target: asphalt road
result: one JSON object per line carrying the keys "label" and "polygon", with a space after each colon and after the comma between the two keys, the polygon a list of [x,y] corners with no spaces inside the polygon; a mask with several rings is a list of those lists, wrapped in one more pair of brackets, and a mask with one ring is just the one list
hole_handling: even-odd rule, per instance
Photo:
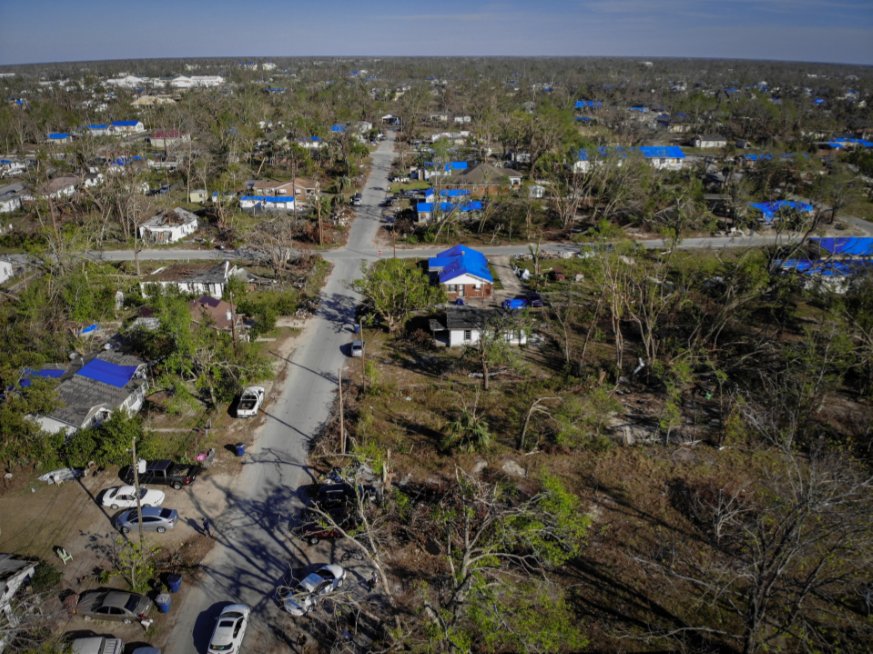
{"label": "asphalt road", "polygon": [[393,140],[384,140],[372,156],[372,168],[342,257],[337,257],[321,295],[320,307],[297,340],[296,348],[288,362],[286,379],[279,381],[265,404],[266,421],[242,463],[242,471],[231,487],[224,489],[228,497],[228,510],[221,516],[212,516],[217,543],[203,562],[204,577],[197,587],[190,589],[179,607],[172,608],[175,624],[164,651],[170,654],[205,653],[215,618],[223,604],[240,601],[255,607],[244,649],[257,652],[294,651],[294,618],[280,611],[273,600],[275,587],[292,564],[296,566],[330,561],[308,559],[308,550],[301,549],[299,541],[286,537],[289,520],[303,506],[296,493],[299,487],[315,482],[306,466],[308,443],[328,417],[336,389],[338,370],[349,361],[341,349],[352,339],[353,310],[359,299],[350,288],[350,282],[361,274],[361,264],[375,252],[373,244],[378,228],[389,170],[393,159]]}

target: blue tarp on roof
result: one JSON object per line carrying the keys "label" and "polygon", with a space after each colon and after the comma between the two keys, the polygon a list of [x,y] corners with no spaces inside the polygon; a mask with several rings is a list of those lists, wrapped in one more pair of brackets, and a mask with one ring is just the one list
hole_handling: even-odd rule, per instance
{"label": "blue tarp on roof", "polygon": [[840,138],[835,138],[828,142],[830,146],[837,149],[853,145],[859,146],[865,148],[869,148],[873,147],[873,141],[865,139],[848,137],[838,137]]}
{"label": "blue tarp on roof", "polygon": [[134,127],[141,122],[138,120],[118,120],[116,121],[112,121],[111,125],[117,127]]}
{"label": "blue tarp on roof", "polygon": [[593,118],[589,116],[576,116],[575,119],[578,122],[585,122],[583,123],[593,122]]}
{"label": "blue tarp on roof", "polygon": [[105,123],[97,123],[95,124],[90,124],[88,125],[88,129],[95,130],[104,130],[108,129],[109,125]]}
{"label": "blue tarp on roof", "polygon": [[814,209],[812,204],[785,200],[778,201],[756,203],[748,203],[751,208],[761,211],[763,218],[765,222],[771,222],[782,209],[793,209],[805,213],[811,213]]}
{"label": "blue tarp on roof", "polygon": [[51,140],[63,140],[69,138],[69,133],[60,132],[53,132],[48,134],[48,138]]}
{"label": "blue tarp on roof", "polygon": [[[435,203],[431,202],[421,202],[416,204],[416,209],[418,213],[431,213],[434,211]],[[438,206],[441,211],[448,212],[455,208],[455,205],[449,202],[440,202]]]}
{"label": "blue tarp on roof", "polygon": [[493,284],[493,278],[488,267],[487,257],[480,252],[463,245],[457,245],[449,249],[439,253],[428,261],[430,270],[440,269],[439,278],[441,284],[465,274],[471,275]]}
{"label": "blue tarp on roof", "polygon": [[603,102],[599,100],[590,100],[580,99],[575,102],[575,109],[595,109],[602,108]]}
{"label": "blue tarp on roof", "polygon": [[445,164],[444,169],[445,172],[452,171],[465,170],[469,167],[466,161],[453,161]]}
{"label": "blue tarp on roof", "polygon": [[128,384],[136,372],[138,366],[123,366],[99,359],[92,359],[74,374],[90,379],[113,386],[118,388],[122,388]]}
{"label": "blue tarp on roof", "polygon": [[340,123],[336,123],[336,124],[331,125],[330,130],[331,132],[338,133],[342,133],[346,131],[346,127],[345,125]]}
{"label": "blue tarp on roof", "polygon": [[580,149],[578,152],[577,156],[577,160],[580,161],[588,161],[589,157],[588,152],[584,149]]}
{"label": "blue tarp on roof", "polygon": [[285,203],[294,201],[294,196],[275,196],[253,195],[246,195],[239,198],[241,202],[244,201],[251,201],[267,203]]}
{"label": "blue tarp on roof", "polygon": [[640,146],[639,149],[643,156],[648,159],[657,158],[666,158],[683,159],[685,158],[685,154],[679,146]]}
{"label": "blue tarp on roof", "polygon": [[753,162],[762,161],[767,161],[772,160],[773,156],[769,153],[744,153],[743,158],[747,161]]}
{"label": "blue tarp on roof", "polygon": [[862,257],[873,257],[873,237],[826,237],[824,238],[811,238],[810,242],[814,243],[832,255],[842,255]]}
{"label": "blue tarp on roof", "polygon": [[810,276],[814,275],[824,277],[844,277],[864,272],[873,267],[873,261],[865,260],[848,260],[844,261],[822,260],[802,260],[791,259],[782,261],[779,265],[783,271],[791,271]]}
{"label": "blue tarp on roof", "polygon": [[23,388],[31,387],[31,379],[34,377],[58,379],[64,375],[66,371],[62,369],[52,368],[36,369],[25,368],[23,372],[19,385]]}
{"label": "blue tarp on roof", "polygon": [[464,203],[460,207],[461,212],[468,212],[481,210],[483,207],[483,203],[479,199]]}
{"label": "blue tarp on roof", "polygon": [[629,110],[635,112],[643,113],[647,113],[649,110],[648,106],[642,105],[634,105],[629,107]]}
{"label": "blue tarp on roof", "polygon": [[459,197],[468,196],[470,193],[470,191],[465,189],[443,189],[439,192],[441,197]]}

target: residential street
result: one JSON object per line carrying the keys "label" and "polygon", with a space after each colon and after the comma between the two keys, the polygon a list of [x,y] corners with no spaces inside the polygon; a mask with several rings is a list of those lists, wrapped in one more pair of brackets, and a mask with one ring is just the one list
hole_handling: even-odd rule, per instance
{"label": "residential street", "polygon": [[[273,599],[276,586],[291,564],[320,563],[324,560],[306,561],[299,542],[288,538],[288,523],[301,506],[296,489],[313,481],[306,467],[308,442],[327,418],[334,397],[338,369],[347,363],[341,347],[352,339],[351,325],[357,297],[348,286],[360,274],[362,261],[374,255],[373,243],[378,229],[384,191],[393,157],[393,138],[387,138],[372,155],[372,167],[343,256],[332,257],[334,268],[322,291],[321,306],[297,340],[284,380],[278,380],[264,410],[268,417],[246,457],[242,471],[233,484],[224,490],[228,498],[228,511],[214,519],[217,544],[202,563],[204,577],[198,587],[191,589],[168,617],[176,622],[165,645],[167,654],[205,653],[215,617],[224,603],[240,601],[253,605],[254,611],[246,641],[246,651],[269,652],[294,650],[294,618],[281,612]],[[357,585],[352,569],[350,585]]]}

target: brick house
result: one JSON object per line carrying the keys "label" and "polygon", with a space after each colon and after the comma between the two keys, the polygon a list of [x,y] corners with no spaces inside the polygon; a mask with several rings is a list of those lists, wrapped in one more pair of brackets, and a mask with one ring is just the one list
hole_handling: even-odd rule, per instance
{"label": "brick house", "polygon": [[449,301],[454,301],[458,299],[469,300],[473,299],[486,300],[491,298],[493,287],[493,277],[489,269],[488,262],[484,254],[463,245],[457,245],[440,253],[428,260],[428,270],[434,281],[444,287]]}

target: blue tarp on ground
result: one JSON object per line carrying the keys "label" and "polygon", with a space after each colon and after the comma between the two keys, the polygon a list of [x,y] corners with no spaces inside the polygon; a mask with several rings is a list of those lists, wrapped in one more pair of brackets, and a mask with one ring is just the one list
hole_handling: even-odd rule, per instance
{"label": "blue tarp on ground", "polygon": [[811,238],[810,242],[814,243],[832,255],[841,255],[861,257],[873,257],[873,237],[825,237],[823,238]]}
{"label": "blue tarp on ground", "polygon": [[99,359],[92,359],[74,374],[116,387],[121,388],[127,385],[134,375],[138,366],[123,366]]}
{"label": "blue tarp on ground", "polygon": [[25,368],[19,385],[23,388],[28,388],[31,384],[31,378],[36,377],[58,379],[64,375],[66,371],[62,369],[52,368],[36,369]]}

